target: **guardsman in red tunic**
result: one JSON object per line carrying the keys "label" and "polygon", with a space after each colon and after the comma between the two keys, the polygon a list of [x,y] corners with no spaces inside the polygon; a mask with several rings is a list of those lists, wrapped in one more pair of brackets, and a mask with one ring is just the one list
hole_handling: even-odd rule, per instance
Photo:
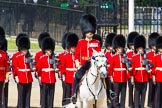
{"label": "guardsman in red tunic", "polygon": [[29,53],[30,45],[30,41],[28,37],[23,36],[19,38],[18,43],[18,48],[21,53],[22,54],[17,55],[17,57],[15,59],[14,65],[15,71],[14,75],[15,79],[18,84],[18,92],[19,96],[18,103],[18,108],[30,108],[30,103],[31,89],[33,80],[32,77],[30,65],[30,59],[28,55]]}
{"label": "guardsman in red tunic", "polygon": [[[79,40],[78,44],[77,45],[75,55],[75,59],[76,67],[80,67],[82,65],[88,60],[89,60],[92,55],[93,50],[91,49],[95,49],[97,51],[101,51],[100,42],[97,40],[93,39],[93,37],[94,33],[95,35],[96,29],[97,24],[96,19],[93,15],[89,14],[86,14],[82,16],[80,22],[81,30],[83,35],[83,39]],[[80,71],[76,72],[75,76],[74,85],[74,94],[72,98],[73,103],[77,102],[76,101],[76,97],[78,85],[81,79],[84,75],[86,71],[89,68],[87,68],[82,71]]]}
{"label": "guardsman in red tunic", "polygon": [[55,84],[56,80],[55,73],[55,69],[54,67],[55,63],[54,52],[55,46],[55,42],[51,37],[47,37],[43,39],[41,47],[42,47],[42,52],[43,50],[44,55],[40,57],[40,60],[39,58],[37,69],[38,67],[38,75],[41,82],[42,88],[42,99],[41,108],[53,108],[54,97],[55,89]]}
{"label": "guardsman in red tunic", "polygon": [[[134,32],[129,33],[127,40],[127,49],[128,47],[127,52],[126,54],[128,58],[130,61],[131,63],[133,55],[135,54],[134,49],[134,43],[133,43],[135,38],[139,35],[138,33],[134,31]],[[128,81],[129,93],[129,97],[128,106],[132,108],[133,108],[133,86],[131,82],[131,78],[133,78],[132,73],[132,71],[128,71]]]}
{"label": "guardsman in red tunic", "polygon": [[[15,67],[16,62],[15,64],[15,60],[20,54],[21,56],[21,53],[19,49],[18,50],[18,51],[13,54],[12,57],[12,70],[11,68],[13,76],[15,79],[14,75],[15,77],[15,73],[16,65]],[[18,42],[20,38],[26,36],[24,37],[28,37],[29,36],[23,33],[20,33],[16,38],[15,42],[17,47],[18,47]],[[19,103],[18,102],[20,102],[20,101],[17,101],[17,107],[18,107]],[[19,93],[18,95],[18,100],[19,100]],[[18,83],[17,86],[18,87]],[[19,88],[17,88],[17,89],[18,89]]]}
{"label": "guardsman in red tunic", "polygon": [[[124,58],[123,53],[124,55],[124,50],[126,42],[126,40],[124,36],[122,35],[118,35],[114,37],[113,42],[113,48],[115,51],[115,53],[110,61],[110,70],[109,68],[110,79],[114,86],[114,91],[116,92],[117,96],[114,101],[114,107],[117,108],[125,108],[125,104],[126,92],[127,83],[128,79],[127,74],[127,70],[126,63],[123,62]],[[121,98],[119,102],[119,96],[121,93]]]}
{"label": "guardsman in red tunic", "polygon": [[105,55],[107,58],[107,62],[108,66],[107,64],[108,77],[106,78],[107,86],[107,91],[106,89],[107,95],[107,106],[110,108],[114,107],[113,106],[111,102],[109,102],[109,99],[111,101],[111,99],[110,92],[108,88],[111,88],[109,89],[114,90],[113,87],[113,85],[110,80],[110,76],[109,72],[110,66],[110,62],[112,58],[114,53],[114,48],[113,50],[112,44],[113,38],[117,35],[114,33],[110,33],[106,36],[105,45],[105,49],[106,47],[105,51]]}
{"label": "guardsman in red tunic", "polygon": [[[39,80],[37,73],[38,73],[37,70],[38,72],[37,64],[41,56],[45,55],[44,54],[42,50],[41,43],[42,45],[42,40],[47,37],[50,37],[49,33],[45,32],[43,32],[39,35],[38,39],[39,49],[40,47],[41,51],[38,51],[35,56],[35,60],[36,64],[35,65],[36,71],[35,75],[38,80]],[[40,104],[41,106],[41,102],[42,98],[41,99],[42,94],[41,91],[42,87],[40,84]]]}
{"label": "guardsman in red tunic", "polygon": [[132,81],[132,84],[135,84],[134,102],[135,108],[144,108],[145,99],[147,86],[148,78],[149,74],[151,71],[146,69],[147,64],[146,66],[146,61],[147,61],[145,56],[146,56],[145,50],[146,46],[146,40],[144,36],[142,35],[140,35],[136,37],[134,41],[134,46],[136,54],[132,57],[132,59],[133,65],[132,63],[133,75],[134,81]]}
{"label": "guardsman in red tunic", "polygon": [[[153,60],[155,55],[156,55],[155,50],[156,52],[156,40],[160,35],[158,33],[154,32],[155,33],[151,33],[149,36],[148,41],[148,45],[150,49],[150,50],[147,54],[148,58],[150,62],[150,64],[153,64]],[[147,102],[148,107],[154,108],[152,107],[154,107],[154,103],[155,89],[155,85],[153,84],[152,77],[152,73],[150,73],[149,76],[149,84],[148,99],[148,104]],[[153,73],[153,70],[152,71]]]}
{"label": "guardsman in red tunic", "polygon": [[7,72],[8,74],[8,58],[7,53],[3,51],[4,49],[4,47],[3,47],[5,44],[6,38],[5,37],[5,33],[2,27],[0,27],[0,108],[2,108],[2,104],[3,106],[2,102],[3,100],[2,99],[2,95],[4,95],[3,89],[5,88],[3,88],[5,83]]}
{"label": "guardsman in red tunic", "polygon": [[66,71],[64,72],[65,78],[65,87],[66,87],[65,91],[66,89],[65,94],[66,94],[65,97],[65,104],[69,104],[70,102],[69,98],[71,98],[72,94],[72,86],[74,79],[75,72],[77,71],[75,63],[75,57],[74,59],[75,49],[79,39],[77,35],[73,33],[71,33],[67,36],[66,41],[66,46],[69,52],[67,52],[64,56],[64,61],[61,62],[61,65],[62,63],[64,69],[62,69]]}
{"label": "guardsman in red tunic", "polygon": [[153,80],[153,84],[154,83],[156,88],[155,89],[155,98],[154,102],[155,108],[162,108],[162,93],[161,95],[162,91],[162,37],[160,36],[159,36],[156,41],[156,45],[157,53],[154,58],[153,61],[154,66],[153,70],[155,71],[152,71],[153,77],[152,75]]}
{"label": "guardsman in red tunic", "polygon": [[59,77],[62,82],[63,95],[62,96],[62,106],[66,105],[66,96],[65,92],[66,92],[65,77],[65,69],[62,63],[65,61],[64,59],[66,55],[68,52],[68,50],[66,46],[66,39],[70,33],[71,32],[68,32],[64,34],[62,38],[62,42],[61,43],[63,44],[61,44],[64,51],[58,54],[58,57],[60,64],[58,64],[59,73]]}

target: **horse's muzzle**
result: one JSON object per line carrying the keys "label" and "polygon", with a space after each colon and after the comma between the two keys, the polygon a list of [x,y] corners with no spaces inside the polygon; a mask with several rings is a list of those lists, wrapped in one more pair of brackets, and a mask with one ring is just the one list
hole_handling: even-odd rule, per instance
{"label": "horse's muzzle", "polygon": [[107,73],[101,72],[100,74],[100,78],[106,78],[107,77]]}

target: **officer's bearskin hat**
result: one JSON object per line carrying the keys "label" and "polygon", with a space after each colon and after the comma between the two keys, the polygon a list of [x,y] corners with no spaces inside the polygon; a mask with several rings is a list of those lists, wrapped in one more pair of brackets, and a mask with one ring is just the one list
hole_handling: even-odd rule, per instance
{"label": "officer's bearskin hat", "polygon": [[118,35],[114,37],[113,42],[112,44],[114,49],[117,49],[115,48],[120,47],[125,48],[126,40],[124,36],[122,35]]}
{"label": "officer's bearskin hat", "polygon": [[67,48],[66,45],[66,39],[70,33],[71,32],[68,32],[64,34],[62,38],[62,44],[61,44],[63,49],[65,50]]}
{"label": "officer's bearskin hat", "polygon": [[105,43],[105,48],[109,47],[107,46],[112,46],[112,44],[113,40],[116,35],[115,33],[110,33],[106,36]]}
{"label": "officer's bearskin hat", "polygon": [[66,46],[68,49],[72,47],[76,47],[79,39],[77,35],[74,33],[72,33],[68,35],[66,39]]}
{"label": "officer's bearskin hat", "polygon": [[46,32],[42,32],[39,36],[38,39],[38,43],[40,48],[41,48],[41,44],[43,39],[46,37],[50,37],[50,34]]}
{"label": "officer's bearskin hat", "polygon": [[134,40],[134,46],[135,50],[140,47],[142,47],[144,50],[146,47],[146,40],[144,36],[142,35],[137,36]]}
{"label": "officer's bearskin hat", "polygon": [[148,40],[148,45],[151,49],[151,46],[156,46],[156,40],[160,35],[156,32],[154,32],[150,34]]}
{"label": "officer's bearskin hat", "polygon": [[20,33],[19,35],[18,33],[18,37],[17,35],[15,42],[16,40],[16,46],[18,46],[18,42],[21,37],[28,37],[28,35],[24,33]]}
{"label": "officer's bearskin hat", "polygon": [[96,19],[96,17],[91,14],[86,14],[82,16],[80,20],[80,25],[83,36],[85,33],[92,32],[94,34],[96,31],[97,24]]}
{"label": "officer's bearskin hat", "polygon": [[127,40],[127,46],[129,49],[129,45],[133,44],[132,45],[134,44],[134,39],[140,34],[138,32],[134,31],[130,33],[129,34]]}
{"label": "officer's bearskin hat", "polygon": [[45,50],[49,50],[48,49],[52,50],[52,53],[54,53],[55,47],[55,42],[51,37],[47,37],[43,39],[42,42],[42,46],[41,44],[42,48],[42,50],[45,54]]}
{"label": "officer's bearskin hat", "polygon": [[8,47],[8,43],[7,39],[4,39],[4,43],[0,48],[0,50],[4,50],[2,51],[6,52]]}
{"label": "officer's bearskin hat", "polygon": [[18,40],[18,48],[20,51],[24,49],[30,49],[30,41],[28,37],[24,36],[22,38],[21,36]]}
{"label": "officer's bearskin hat", "polygon": [[0,41],[1,47],[4,43],[5,39],[5,32],[3,28],[1,26],[0,28]]}
{"label": "officer's bearskin hat", "polygon": [[95,39],[99,41],[100,43],[101,48],[102,47],[103,41],[101,36],[97,34],[94,34],[93,39]]}
{"label": "officer's bearskin hat", "polygon": [[162,48],[162,36],[159,36],[156,40],[156,48],[159,49],[157,48]]}

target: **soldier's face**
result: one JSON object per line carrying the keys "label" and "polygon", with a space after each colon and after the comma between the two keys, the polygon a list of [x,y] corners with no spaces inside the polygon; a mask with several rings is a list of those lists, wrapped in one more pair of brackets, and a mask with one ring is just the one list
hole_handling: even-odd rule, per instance
{"label": "soldier's face", "polygon": [[109,46],[106,48],[112,52],[113,50],[112,46]]}
{"label": "soldier's face", "polygon": [[45,53],[49,56],[52,54],[52,50],[51,49],[47,49],[46,51],[45,49]]}
{"label": "soldier's face", "polygon": [[92,39],[92,38],[94,34],[90,32],[89,32],[85,34],[86,38],[88,39]]}
{"label": "soldier's face", "polygon": [[21,51],[23,55],[26,55],[28,51],[27,49],[22,49]]}
{"label": "soldier's face", "polygon": [[134,50],[134,45],[132,44],[128,46],[130,47],[129,48],[133,50]]}
{"label": "soldier's face", "polygon": [[162,48],[158,48],[158,50],[161,54],[162,52]]}
{"label": "soldier's face", "polygon": [[139,47],[138,49],[137,47],[137,52],[141,54],[142,52],[143,54],[143,49],[144,51],[143,47]]}
{"label": "soldier's face", "polygon": [[70,52],[75,53],[75,49],[77,49],[75,47],[71,47],[70,50]]}
{"label": "soldier's face", "polygon": [[122,54],[123,50],[123,48],[121,47],[117,47],[119,48],[116,48],[117,53]]}
{"label": "soldier's face", "polygon": [[152,51],[153,50],[156,50],[156,46],[151,46]]}

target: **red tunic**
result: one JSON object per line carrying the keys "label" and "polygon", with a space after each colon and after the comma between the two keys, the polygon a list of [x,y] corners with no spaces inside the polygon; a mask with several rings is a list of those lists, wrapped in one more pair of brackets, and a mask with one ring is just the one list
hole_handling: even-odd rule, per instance
{"label": "red tunic", "polygon": [[113,53],[111,52],[106,52],[105,55],[107,59],[107,66],[108,78],[110,76],[109,71],[110,73],[110,62],[113,56]]}
{"label": "red tunic", "polygon": [[110,73],[109,71],[110,75],[111,77],[112,75],[114,82],[127,82],[128,79],[127,74],[126,66],[123,62],[122,64],[122,60],[123,56],[118,54],[114,54],[112,58],[112,60],[110,60]]}
{"label": "red tunic", "polygon": [[16,56],[14,63],[15,72],[15,76],[18,76],[19,83],[32,83],[33,80],[32,77],[30,66],[29,64],[25,62],[25,59],[28,57],[23,56],[25,55],[20,54]]}
{"label": "red tunic", "polygon": [[40,58],[40,57],[44,55],[43,51],[40,51],[36,53],[35,58],[36,66],[35,64],[36,72],[38,71],[38,62]]}
{"label": "red tunic", "polygon": [[[148,60],[149,58],[149,63],[152,64],[153,64],[153,61],[155,54],[156,56],[155,52],[151,51],[150,50],[147,54]],[[150,73],[149,76],[150,79],[152,79],[152,73]],[[152,72],[153,72],[152,66],[151,68]]]}
{"label": "red tunic", "polygon": [[55,72],[53,66],[53,64],[50,64],[50,60],[53,58],[50,56],[45,55],[41,56],[41,57],[38,62],[38,76],[42,77],[41,78],[41,82],[46,83],[47,83],[51,84],[56,82]]}
{"label": "red tunic", "polygon": [[[130,51],[126,53],[127,56],[130,62],[132,62],[132,58],[135,54],[135,52],[134,51]],[[132,75],[133,77],[133,72],[132,71],[128,71],[128,77],[129,79]],[[132,67],[132,66],[131,65],[131,67]]]}
{"label": "red tunic", "polygon": [[58,53],[59,62],[61,62],[58,66],[58,68],[60,72],[60,74],[65,74],[65,71],[64,64],[63,64],[65,60],[65,58],[67,51],[65,51],[63,52],[59,54]]}
{"label": "red tunic", "polygon": [[17,76],[15,70],[16,72],[15,68],[16,69],[15,63],[16,64],[15,62],[17,61],[15,61],[18,56],[22,54],[20,53],[22,52],[18,51],[17,52],[13,54],[12,59],[12,66],[13,66],[12,70],[13,76]]}
{"label": "red tunic", "polygon": [[0,51],[0,81],[4,81],[5,79],[6,74],[8,71],[8,58],[7,60],[8,56],[7,58],[7,53],[1,50]]}
{"label": "red tunic", "polygon": [[132,66],[134,81],[137,82],[148,82],[148,79],[149,75],[146,70],[145,66],[142,65],[142,60],[144,60],[144,58],[141,54],[137,54],[133,56],[132,60],[133,62]]}
{"label": "red tunic", "polygon": [[158,82],[162,82],[162,55],[161,54],[157,54],[154,58],[153,63],[154,63],[154,67],[152,73],[154,76],[155,74],[155,80]]}
{"label": "red tunic", "polygon": [[63,67],[64,65],[65,75],[65,82],[68,83],[72,84],[74,80],[74,74],[77,70],[76,69],[74,57],[74,54],[68,53],[66,53],[65,58],[63,63],[62,61]]}
{"label": "red tunic", "polygon": [[75,56],[75,60],[78,60],[82,66],[85,62],[86,60],[87,62],[88,58],[89,60],[92,55],[93,50],[92,49],[96,50],[97,51],[101,51],[100,42],[97,40],[93,39],[90,41],[84,40],[86,39],[83,39],[79,40],[79,41],[76,48]]}

